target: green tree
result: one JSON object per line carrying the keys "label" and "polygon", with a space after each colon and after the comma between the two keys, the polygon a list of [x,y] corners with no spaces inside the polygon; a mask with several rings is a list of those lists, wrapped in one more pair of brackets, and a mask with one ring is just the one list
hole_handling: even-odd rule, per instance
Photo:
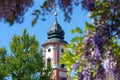
{"label": "green tree", "polygon": [[[38,78],[40,80],[49,80],[51,76],[52,72],[52,70],[50,66],[49,66],[45,68],[44,59],[42,54],[42,50],[40,48],[39,50],[39,45],[37,39],[36,41],[35,36],[29,36],[26,32],[26,30],[24,30],[22,36],[16,36],[15,34],[10,44],[10,48],[12,53],[12,60],[10,61],[11,65],[10,74],[11,74],[13,79],[16,80],[16,79],[19,80],[29,80],[35,78],[35,79]],[[43,74],[44,72],[44,76]],[[48,73],[50,74],[47,74]]]}
{"label": "green tree", "polygon": [[44,62],[44,58],[42,52],[43,51],[39,48],[39,44],[38,42],[35,38],[35,36],[29,36],[29,34],[27,34],[26,30],[24,30],[22,36],[14,35],[10,44],[11,54],[7,56],[6,55],[6,50],[3,48],[0,49],[0,64],[1,62],[0,69],[0,75],[1,79],[4,79],[4,77],[9,75],[13,77],[11,78],[14,80],[50,80],[52,73],[52,69],[50,63],[47,67]]}
{"label": "green tree", "polygon": [[0,79],[2,79],[3,80],[6,75],[7,77],[8,73],[8,66],[6,65],[8,65],[6,61],[7,61],[6,49],[4,48],[0,48]]}

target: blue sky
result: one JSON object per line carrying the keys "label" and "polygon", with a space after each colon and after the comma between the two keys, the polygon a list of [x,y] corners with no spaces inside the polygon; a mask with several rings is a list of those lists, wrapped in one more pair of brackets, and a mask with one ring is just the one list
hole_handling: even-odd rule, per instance
{"label": "blue sky", "polygon": [[[50,15],[47,15],[46,18],[48,20],[44,21],[39,20],[35,26],[33,28],[31,25],[32,19],[33,21],[34,16],[33,16],[30,14],[34,11],[32,10],[39,9],[40,4],[42,4],[43,0],[41,3],[41,0],[40,1],[36,0],[34,6],[27,11],[24,16],[24,22],[22,24],[18,23],[13,24],[15,25],[10,26],[8,23],[0,22],[0,47],[6,47],[8,52],[10,51],[9,47],[10,41],[11,41],[14,34],[17,35],[21,35],[24,29],[26,28],[28,33],[31,35],[36,35],[36,39],[39,41],[40,45],[44,43],[47,39],[47,31],[50,27],[52,23],[53,23],[55,19],[54,14]],[[83,30],[84,28],[84,26],[85,22],[89,20],[87,14],[89,13],[82,11],[80,7],[75,7],[77,8],[74,8],[71,22],[70,23],[64,22],[64,15],[61,11],[61,10],[58,11],[58,15],[57,20],[58,18],[58,23],[60,24],[62,28],[65,32],[65,40],[68,42],[70,42],[71,38],[72,38],[78,34],[71,34],[71,32],[70,31],[76,27],[78,26],[82,28]]]}

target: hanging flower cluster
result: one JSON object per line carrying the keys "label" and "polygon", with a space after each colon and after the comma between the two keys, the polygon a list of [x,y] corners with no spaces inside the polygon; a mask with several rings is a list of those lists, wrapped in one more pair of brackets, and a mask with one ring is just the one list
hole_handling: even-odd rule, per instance
{"label": "hanging flower cluster", "polygon": [[[88,60],[89,61],[85,64],[91,63],[94,67],[94,69],[96,73],[94,76],[88,75],[83,75],[84,78],[80,78],[79,80],[96,80],[94,79],[102,80],[106,80],[108,77],[113,76],[111,77],[115,80],[119,80],[119,75],[117,74],[120,74],[119,70],[120,68],[120,64],[118,64],[119,59],[115,56],[116,52],[114,50],[110,49],[114,45],[114,41],[116,41],[116,39],[119,39],[120,29],[120,10],[120,4],[119,6],[120,1],[118,0],[82,0],[82,7],[86,10],[90,11],[91,12],[91,16],[90,17],[95,20],[94,21],[92,24],[88,24],[88,26],[93,26],[91,27],[95,29],[93,30],[87,29],[87,32],[90,32],[90,30],[92,34],[86,34],[85,39],[84,37],[85,45],[85,52],[83,56],[85,56]],[[118,53],[120,53],[120,49],[119,48]],[[81,75],[83,71],[82,70],[81,73],[78,74]],[[89,69],[88,68],[88,72],[91,72],[93,71],[89,71]],[[87,77],[92,77],[90,78],[85,78]],[[111,39],[116,38],[113,40]],[[82,67],[87,67],[85,66],[84,66]],[[120,47],[119,45],[118,47]]]}
{"label": "hanging flower cluster", "polygon": [[33,5],[33,0],[0,0],[0,20],[4,20],[5,22],[9,22],[11,24],[15,23],[14,22],[14,21],[18,22],[22,22],[23,20],[23,15],[26,10]]}
{"label": "hanging flower cluster", "polygon": [[[66,64],[71,65],[72,65],[72,67],[66,66],[68,69],[69,71],[69,68],[75,71],[76,77],[77,75],[78,80],[111,80],[109,79],[116,80],[120,80],[120,45],[118,44],[120,37],[119,38],[120,32],[120,1],[118,0],[81,0],[82,8],[87,11],[91,13],[90,18],[94,21],[91,23],[86,23],[86,32],[82,38],[83,41],[80,40],[81,36],[75,38],[77,39],[73,41],[75,42],[71,42],[71,43],[67,49],[72,50],[68,53],[71,54],[77,51],[80,51],[76,54],[73,54],[72,56],[71,63],[66,62]],[[68,56],[67,51],[66,54],[64,54],[63,53],[63,58],[64,58],[67,53]],[[72,48],[71,45],[73,44],[75,44]],[[75,43],[80,44],[80,46],[76,45],[77,44]],[[76,60],[78,60],[77,64],[76,61]],[[77,30],[75,31],[79,33]],[[71,58],[69,55],[69,59]],[[63,61],[65,60],[63,59]]]}

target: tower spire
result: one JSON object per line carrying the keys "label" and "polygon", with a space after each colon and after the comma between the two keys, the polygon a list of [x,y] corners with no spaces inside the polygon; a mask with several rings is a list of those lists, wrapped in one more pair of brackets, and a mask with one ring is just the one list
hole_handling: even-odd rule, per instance
{"label": "tower spire", "polygon": [[59,10],[56,6],[54,14],[55,18],[55,21],[57,21],[58,11]]}
{"label": "tower spire", "polygon": [[57,21],[58,11],[56,10],[54,14],[55,18],[55,21]]}
{"label": "tower spire", "polygon": [[64,49],[63,51],[64,46],[68,43],[64,40],[64,33],[65,35],[64,31],[60,25],[57,20],[58,13],[57,10],[58,12],[57,8],[55,14],[54,12],[55,20],[50,27],[47,33],[48,37],[47,41],[42,45],[44,48],[45,49],[44,52],[45,57],[44,57],[46,65],[47,64],[49,60],[50,60],[52,68],[53,68],[53,74],[51,78],[51,79],[60,80],[67,80],[67,71],[64,64],[59,64],[59,62],[61,58],[60,55],[61,57],[61,53],[63,53]]}

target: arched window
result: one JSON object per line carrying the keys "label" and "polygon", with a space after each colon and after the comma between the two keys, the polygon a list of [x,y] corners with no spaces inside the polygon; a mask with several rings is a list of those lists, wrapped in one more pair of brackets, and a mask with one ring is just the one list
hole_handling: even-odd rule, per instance
{"label": "arched window", "polygon": [[64,49],[62,47],[61,52],[64,53]]}
{"label": "arched window", "polygon": [[49,47],[48,52],[51,52],[51,49]]}
{"label": "arched window", "polygon": [[68,80],[66,78],[62,78],[62,80]]}
{"label": "arched window", "polygon": [[51,59],[49,58],[47,58],[47,65],[50,64],[51,64]]}
{"label": "arched window", "polygon": [[61,68],[65,68],[65,64],[61,64]]}

